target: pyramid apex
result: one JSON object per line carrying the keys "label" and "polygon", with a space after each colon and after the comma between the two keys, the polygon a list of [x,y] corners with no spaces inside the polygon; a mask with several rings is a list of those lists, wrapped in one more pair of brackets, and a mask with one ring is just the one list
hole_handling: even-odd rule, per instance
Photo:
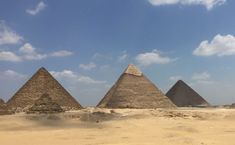
{"label": "pyramid apex", "polygon": [[49,73],[49,71],[44,67],[40,67],[42,68],[39,68],[35,74],[42,73]]}
{"label": "pyramid apex", "polygon": [[142,76],[142,72],[138,69],[140,68],[138,68],[134,65],[133,64],[129,64],[124,73],[133,75],[138,76]]}
{"label": "pyramid apex", "polygon": [[178,80],[177,83],[186,83],[182,80]]}
{"label": "pyramid apex", "polygon": [[44,67],[41,67],[39,70],[39,71],[46,70],[48,70]]}
{"label": "pyramid apex", "polygon": [[189,85],[182,80],[178,80],[176,83],[176,85],[182,85],[187,86]]}

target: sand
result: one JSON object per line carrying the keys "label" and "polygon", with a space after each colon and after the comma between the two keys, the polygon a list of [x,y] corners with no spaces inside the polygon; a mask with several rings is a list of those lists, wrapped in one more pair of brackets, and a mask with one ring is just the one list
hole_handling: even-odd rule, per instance
{"label": "sand", "polygon": [[153,110],[117,109],[113,110],[88,108],[80,111],[69,112],[55,115],[34,115],[20,114],[4,116],[0,116],[0,144],[3,145],[235,145],[235,110],[231,109],[196,109],[188,108],[173,110],[167,110],[161,109]]}

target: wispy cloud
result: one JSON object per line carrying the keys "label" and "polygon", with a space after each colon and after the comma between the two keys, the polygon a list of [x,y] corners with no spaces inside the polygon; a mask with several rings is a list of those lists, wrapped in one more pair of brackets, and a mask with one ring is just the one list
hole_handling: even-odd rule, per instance
{"label": "wispy cloud", "polygon": [[90,70],[96,68],[96,64],[92,62],[91,62],[87,64],[80,64],[79,67],[84,70]]}
{"label": "wispy cloud", "polygon": [[196,83],[200,83],[209,84],[213,82],[212,80],[211,82],[211,75],[207,72],[203,72],[201,73],[194,73],[192,77],[192,80],[196,82]]}
{"label": "wispy cloud", "polygon": [[135,58],[138,64],[142,66],[148,66],[154,64],[166,64],[176,60],[177,59],[173,59],[169,57],[163,56],[156,50],[151,51],[153,52],[149,52],[138,54]]}
{"label": "wispy cloud", "polygon": [[68,56],[73,54],[72,52],[64,50],[62,50],[54,52],[48,54],[44,53],[39,53],[36,48],[29,43],[25,43],[22,47],[21,46],[17,52],[7,51],[0,51],[0,61],[18,62],[22,61],[31,60],[40,60],[45,59],[51,57],[63,57]]}
{"label": "wispy cloud", "polygon": [[0,21],[0,45],[9,44],[16,44],[22,41],[23,39],[23,37],[19,35],[15,32],[9,27],[6,25],[4,21]]}
{"label": "wispy cloud", "polygon": [[128,56],[128,55],[126,51],[124,51],[123,50],[122,55],[118,56],[118,62],[123,62],[127,60]]}
{"label": "wispy cloud", "polygon": [[50,54],[50,56],[57,57],[64,57],[73,55],[73,52],[65,50],[59,50],[61,51],[57,51]]}
{"label": "wispy cloud", "polygon": [[40,1],[36,6],[34,9],[27,9],[26,12],[31,15],[36,15],[37,14],[46,8],[48,6],[42,1]]}
{"label": "wispy cloud", "polygon": [[151,4],[155,6],[166,5],[180,4],[181,5],[201,5],[206,7],[208,11],[209,10],[210,10],[216,6],[219,6],[225,3],[227,1],[225,0],[148,0]]}
{"label": "wispy cloud", "polygon": [[14,53],[9,51],[0,51],[0,61],[6,61],[13,62],[17,62],[21,61],[21,57],[20,57]]}
{"label": "wispy cloud", "polygon": [[184,77],[180,76],[176,75],[177,76],[172,76],[168,79],[171,81],[175,81],[174,82],[179,80],[183,78]]}
{"label": "wispy cloud", "polygon": [[20,56],[22,60],[39,60],[44,59],[49,56],[46,55],[48,54],[41,54],[37,52],[35,47],[34,47],[29,43],[25,43],[21,48],[20,46],[19,52],[20,52],[23,54]]}
{"label": "wispy cloud", "polygon": [[109,88],[108,87],[110,86],[107,82],[103,80],[99,80],[95,79],[90,76],[84,75],[74,71],[67,69],[60,71],[50,71],[51,74],[59,81],[63,84],[68,91],[70,91],[73,96],[79,96],[79,101],[83,104],[89,104],[96,105],[97,103],[101,98],[106,93]]}
{"label": "wispy cloud", "polygon": [[[29,43],[25,43],[24,45],[20,47],[17,51],[12,51],[8,50],[0,49],[0,61],[18,62],[28,60],[41,60],[50,57],[64,57],[72,55],[74,53],[66,50],[61,50],[49,53],[42,53],[38,52],[38,49],[33,46]],[[11,44],[11,45],[15,44],[15,45],[21,42],[23,42],[23,37],[19,35],[6,25],[4,21],[0,21],[0,46],[5,44]]]}
{"label": "wispy cloud", "polygon": [[101,81],[95,80],[88,76],[81,75],[77,73],[70,70],[64,70],[60,72],[52,71],[50,72],[53,76],[59,79],[67,79],[72,82],[74,83],[78,83],[93,84],[104,84],[107,82],[105,81]]}
{"label": "wispy cloud", "polygon": [[221,35],[219,34],[215,36],[211,42],[207,41],[209,40],[202,41],[198,47],[193,51],[193,54],[197,56],[211,56],[215,55],[218,56],[222,56],[235,55],[235,36],[231,35]]}
{"label": "wispy cloud", "polygon": [[111,60],[114,59],[110,56],[106,54],[96,53],[92,56],[93,61],[94,60]]}
{"label": "wispy cloud", "polygon": [[15,80],[24,79],[28,76],[17,72],[13,70],[7,70],[5,71],[0,72],[0,79],[8,79]]}

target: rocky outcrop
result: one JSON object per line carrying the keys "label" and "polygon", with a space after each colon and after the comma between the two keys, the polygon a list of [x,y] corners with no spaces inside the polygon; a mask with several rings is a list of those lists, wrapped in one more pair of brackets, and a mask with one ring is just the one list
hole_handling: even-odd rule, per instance
{"label": "rocky outcrop", "polygon": [[0,99],[0,115],[5,115],[12,114],[12,112],[8,110],[6,103],[5,104],[4,100]]}
{"label": "rocky outcrop", "polygon": [[42,114],[58,113],[64,112],[64,111],[57,103],[53,101],[51,97],[50,98],[48,94],[43,94],[39,99],[35,101],[34,105],[28,109],[27,113],[37,113],[41,114],[44,113]]}

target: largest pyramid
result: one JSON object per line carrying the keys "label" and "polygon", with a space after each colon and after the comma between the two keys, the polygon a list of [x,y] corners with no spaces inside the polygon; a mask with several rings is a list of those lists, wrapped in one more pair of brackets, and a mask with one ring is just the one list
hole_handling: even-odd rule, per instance
{"label": "largest pyramid", "polygon": [[211,105],[196,92],[184,82],[181,80],[179,80],[166,94],[166,96],[170,98],[172,102],[176,104],[179,107],[203,107]]}
{"label": "largest pyramid", "polygon": [[156,108],[172,108],[176,106],[152,83],[152,82],[148,80],[138,68],[133,65],[129,65],[122,75],[120,77],[118,80],[107,93],[97,106],[97,107],[104,108],[135,108],[139,109]]}
{"label": "largest pyramid", "polygon": [[54,101],[58,104],[65,110],[78,109],[82,108],[82,107],[60,84],[46,69],[42,67],[19,89],[16,93],[7,103],[8,107],[14,110],[23,110],[32,106],[35,102],[37,100],[44,94],[49,94],[53,101]]}

